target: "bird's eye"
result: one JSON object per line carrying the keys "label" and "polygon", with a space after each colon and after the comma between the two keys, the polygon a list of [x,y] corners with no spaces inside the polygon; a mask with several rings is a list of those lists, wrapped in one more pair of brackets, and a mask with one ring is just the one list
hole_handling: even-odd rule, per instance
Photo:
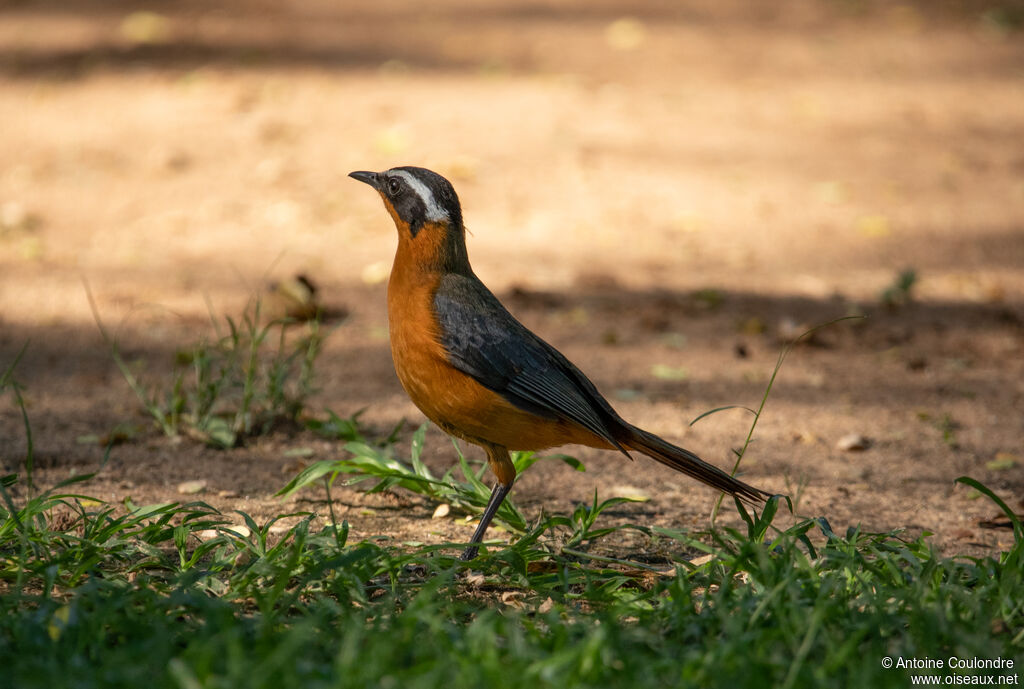
{"label": "bird's eye", "polygon": [[387,183],[387,187],[389,194],[393,196],[398,194],[401,188],[400,182],[395,178],[390,178]]}

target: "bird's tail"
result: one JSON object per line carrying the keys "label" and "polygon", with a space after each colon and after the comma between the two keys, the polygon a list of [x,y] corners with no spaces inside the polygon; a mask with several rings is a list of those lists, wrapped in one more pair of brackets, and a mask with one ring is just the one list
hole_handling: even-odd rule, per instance
{"label": "bird's tail", "polygon": [[653,434],[627,424],[629,435],[619,440],[624,448],[642,453],[671,468],[687,475],[711,487],[748,502],[755,503],[764,502],[771,494],[751,486],[739,480],[717,467],[706,462],[690,451],[672,444]]}

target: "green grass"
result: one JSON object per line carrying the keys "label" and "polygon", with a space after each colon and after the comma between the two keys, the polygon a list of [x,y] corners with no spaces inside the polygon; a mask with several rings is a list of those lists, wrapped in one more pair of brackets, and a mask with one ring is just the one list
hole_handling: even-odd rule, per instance
{"label": "green grass", "polygon": [[[256,522],[246,514],[226,515],[201,502],[152,505],[108,504],[87,496],[88,474],[39,492],[31,484],[31,426],[11,364],[0,378],[0,395],[10,391],[28,434],[23,475],[0,476],[0,687],[177,687],[531,687],[907,687],[909,671],[883,668],[882,658],[1015,658],[1017,669],[975,671],[982,677],[1018,673],[1024,653],[1024,529],[1016,515],[988,488],[968,477],[958,479],[997,504],[1013,525],[1012,545],[1003,553],[979,558],[940,556],[923,536],[910,539],[899,533],[834,532],[826,518],[777,520],[783,501],[774,497],[760,513],[749,513],[737,502],[740,528],[718,527],[700,534],[605,522],[604,511],[622,499],[594,500],[568,513],[526,518],[511,501],[498,519],[514,536],[509,543],[490,543],[472,564],[456,559],[463,544],[409,545],[374,539],[350,542],[348,524],[303,513]],[[314,464],[281,491],[329,489],[336,480],[371,480],[375,490],[403,488],[472,514],[488,493],[479,471],[461,457],[456,469],[437,477],[420,460],[425,432],[417,430],[406,458],[391,435],[381,443],[368,442],[356,421],[332,415],[306,424],[316,432],[346,441],[344,459]],[[627,532],[654,557],[634,562],[617,556]],[[226,529],[239,515],[250,529],[244,537]],[[514,460],[523,472],[540,458],[522,453]],[[283,534],[270,529],[284,517],[294,524]]]}
{"label": "green grass", "polygon": [[[881,668],[882,657],[1021,658],[1024,641],[1024,539],[1017,521],[1013,547],[998,558],[941,558],[921,539],[907,541],[892,533],[833,533],[825,520],[807,520],[772,534],[773,503],[760,518],[750,517],[743,531],[721,529],[698,540],[693,535],[655,529],[650,538],[674,559],[663,571],[589,559],[581,549],[618,531],[582,538],[571,548],[551,547],[551,530],[587,520],[589,510],[553,518],[508,546],[493,548],[470,566],[458,561],[455,545],[409,548],[347,541],[347,524],[312,530],[309,515],[272,544],[268,523],[249,523],[252,533],[243,539],[227,531],[203,542],[195,534],[225,524],[226,518],[202,503],[118,507],[85,501],[62,487],[16,504],[5,489],[0,529],[0,686],[155,687],[502,686],[908,686],[907,672]],[[697,567],[680,556],[696,547],[712,555]],[[985,486],[965,480],[990,497]]]}
{"label": "green grass", "polygon": [[[313,515],[299,515],[299,522],[276,540],[269,535],[274,520],[259,524],[242,514],[251,531],[243,538],[222,527],[232,520],[202,502],[143,506],[103,504],[70,490],[89,481],[84,475],[41,494],[14,500],[11,480],[1,489],[0,528],[0,687],[333,687],[407,687],[864,686],[908,686],[907,671],[883,669],[882,657],[1021,658],[1024,647],[1024,532],[1016,516],[984,486],[968,478],[960,479],[997,503],[1014,525],[1014,545],[996,558],[939,557],[923,538],[908,541],[896,533],[833,532],[825,518],[804,520],[781,531],[772,526],[780,500],[772,500],[760,515],[741,512],[744,528],[691,534],[635,526],[600,527],[601,511],[615,501],[600,502],[539,520],[509,545],[491,546],[471,565],[457,560],[460,544],[419,547],[348,541],[347,523],[313,528]],[[592,555],[591,548],[626,528],[642,531],[668,560],[659,566]],[[708,553],[698,566],[688,560],[694,552]]]}
{"label": "green grass", "polygon": [[[454,467],[440,477],[436,477],[420,459],[425,439],[426,425],[421,426],[413,435],[409,463],[394,457],[394,441],[398,428],[383,443],[373,444],[365,438],[355,419],[341,419],[332,411],[328,411],[328,420],[308,420],[306,426],[323,435],[349,441],[343,446],[347,455],[341,459],[324,460],[313,463],[290,481],[277,495],[287,497],[324,479],[329,493],[330,486],[342,475],[349,476],[346,485],[352,485],[376,478],[371,493],[394,488],[402,488],[470,514],[481,514],[489,500],[491,489],[484,483],[486,463],[473,470],[457,444],[453,442],[462,479],[456,480]],[[527,529],[527,520],[510,498],[506,498],[495,517],[496,522],[515,534],[522,535]],[[518,476],[543,457],[533,452],[512,452],[512,460]],[[581,472],[584,468],[579,460],[565,455],[550,455],[545,459],[559,459]]]}

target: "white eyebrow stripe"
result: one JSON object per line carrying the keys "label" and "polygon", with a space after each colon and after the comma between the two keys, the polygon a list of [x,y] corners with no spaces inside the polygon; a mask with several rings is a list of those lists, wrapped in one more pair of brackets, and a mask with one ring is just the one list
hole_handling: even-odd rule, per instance
{"label": "white eyebrow stripe", "polygon": [[431,190],[422,182],[409,172],[402,170],[391,170],[389,174],[401,176],[409,185],[412,189],[422,200],[426,209],[426,219],[432,221],[438,222],[450,219],[447,213],[442,207],[438,205]]}

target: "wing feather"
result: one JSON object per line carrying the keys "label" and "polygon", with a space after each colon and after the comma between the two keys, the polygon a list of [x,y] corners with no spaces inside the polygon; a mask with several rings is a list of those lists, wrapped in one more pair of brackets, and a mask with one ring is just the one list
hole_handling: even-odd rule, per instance
{"label": "wing feather", "polygon": [[443,277],[433,300],[440,328],[440,338],[452,365],[524,410],[549,418],[565,419],[582,426],[621,449],[610,427],[621,420],[588,379],[566,358],[516,320],[475,276],[449,274]]}

